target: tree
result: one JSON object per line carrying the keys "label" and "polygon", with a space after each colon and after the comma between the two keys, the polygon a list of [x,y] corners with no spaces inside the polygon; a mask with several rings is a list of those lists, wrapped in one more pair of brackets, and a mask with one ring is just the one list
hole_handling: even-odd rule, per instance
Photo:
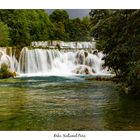
{"label": "tree", "polygon": [[12,22],[11,30],[10,34],[12,38],[12,44],[15,46],[19,45],[20,46],[26,46],[30,45],[31,39],[29,29],[30,31],[28,24],[28,22],[26,10],[15,10],[13,14],[13,18],[11,22]]}
{"label": "tree", "polygon": [[65,41],[69,40],[69,37],[65,29],[65,25],[61,22],[56,22],[58,23],[54,23],[55,30],[54,31],[55,35],[54,38],[55,36],[54,40],[60,40]]}
{"label": "tree", "polygon": [[69,40],[69,36],[67,32],[66,31],[66,26],[69,21],[69,16],[66,10],[54,10],[50,16],[49,16],[51,21],[53,24],[53,33],[51,34],[51,38],[49,39],[56,40],[60,40],[65,41]]}
{"label": "tree", "polygon": [[[136,73],[139,75],[137,72],[138,67],[136,67],[136,65],[140,59],[140,39],[139,41],[140,33],[140,25],[139,27],[140,19],[140,10],[117,10],[115,11],[111,11],[107,13],[110,13],[106,16],[99,16],[100,18],[97,22],[96,20],[96,24],[93,24],[92,33],[93,36],[97,42],[97,46],[102,49],[105,54],[104,61],[105,59],[105,63],[104,65],[109,67],[109,68],[114,70],[117,76],[122,77],[123,81],[124,82],[130,87],[136,87],[133,85],[138,83],[139,78],[135,78],[137,79],[130,83],[128,79],[133,79],[131,73]],[[96,18],[92,18],[92,16],[95,17],[99,17],[97,16],[99,15],[91,15],[91,21],[92,20]],[[94,21],[91,23],[95,23]]]}
{"label": "tree", "polygon": [[64,23],[68,21],[69,20],[69,16],[67,11],[66,10],[62,10],[56,9],[58,10],[54,10],[50,16],[50,20],[53,22],[60,22]]}
{"label": "tree", "polygon": [[[30,29],[30,33],[32,38],[33,36],[32,41],[37,41],[35,40],[41,41],[45,41],[51,38],[53,34],[54,30],[54,28],[52,22],[50,20],[48,15],[45,10],[31,10],[27,12],[30,12],[30,15],[28,15],[28,20],[31,22],[29,23]],[[32,20],[33,19],[35,20]]]}
{"label": "tree", "polygon": [[58,39],[56,40],[71,41],[87,41],[91,40],[90,31],[90,21],[89,17],[85,17],[81,20],[80,18],[70,19],[69,20],[69,16],[66,10],[54,10],[50,16],[50,20],[51,20],[54,26],[54,34],[53,38],[54,40]]}
{"label": "tree", "polygon": [[67,30],[66,31],[68,32],[69,36],[69,40],[72,41],[89,41],[91,40],[90,31],[90,22],[88,17],[84,17],[82,20],[79,18],[77,18],[69,20],[69,22],[67,26]]}
{"label": "tree", "polygon": [[9,42],[10,38],[9,37],[9,29],[7,25],[2,22],[0,22],[0,46],[7,46]]}
{"label": "tree", "polygon": [[91,10],[90,13],[89,13],[92,24],[95,25],[101,20],[107,18],[109,14],[111,11],[109,10]]}
{"label": "tree", "polygon": [[0,21],[4,22],[9,28],[9,32],[11,40],[10,45],[13,46],[21,46],[19,47],[29,46],[32,41],[45,41],[52,37],[54,28],[45,10],[0,10]]}

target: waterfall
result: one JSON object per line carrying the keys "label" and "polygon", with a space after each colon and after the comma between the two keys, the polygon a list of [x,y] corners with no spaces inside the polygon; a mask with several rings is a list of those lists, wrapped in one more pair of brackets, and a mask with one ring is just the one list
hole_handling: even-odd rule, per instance
{"label": "waterfall", "polygon": [[102,59],[103,58],[103,54],[100,52],[96,54],[93,54],[93,52],[89,52],[84,50],[70,51],[66,51],[60,50],[62,51],[56,50],[38,49],[34,49],[30,50],[27,48],[23,48],[20,55],[18,67],[16,71],[20,74],[39,75],[61,75],[80,74],[107,74],[107,70],[105,69],[103,69],[102,64],[104,63]]}
{"label": "waterfall", "polygon": [[4,48],[3,47],[0,51],[0,69],[2,64],[6,64],[10,69],[13,69],[12,61],[11,56],[7,55],[6,53],[6,49]]}
{"label": "waterfall", "polygon": [[[0,68],[2,63],[6,63],[12,71],[17,71],[15,72],[19,75],[46,75],[66,75],[85,74],[89,74],[93,75],[95,74],[100,75],[109,74],[109,72],[107,72],[107,68],[103,68],[102,66],[104,62],[102,59],[104,55],[103,54],[102,52],[96,52],[95,54],[95,51],[91,50],[90,51],[82,49],[71,50],[45,49],[38,49],[40,48],[30,49],[26,47],[25,46],[20,53],[20,57],[19,58],[17,62],[17,60],[14,53],[6,54],[6,50],[2,49],[0,49]],[[70,43],[73,44],[75,43]],[[87,46],[89,45],[88,43]]]}

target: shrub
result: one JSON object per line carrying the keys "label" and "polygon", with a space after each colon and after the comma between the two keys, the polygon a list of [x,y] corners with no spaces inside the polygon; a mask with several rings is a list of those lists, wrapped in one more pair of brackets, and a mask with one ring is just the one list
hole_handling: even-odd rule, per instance
{"label": "shrub", "polygon": [[16,75],[16,73],[11,71],[10,70],[6,64],[4,62],[2,65],[1,63],[0,74],[0,79],[6,78],[15,77]]}

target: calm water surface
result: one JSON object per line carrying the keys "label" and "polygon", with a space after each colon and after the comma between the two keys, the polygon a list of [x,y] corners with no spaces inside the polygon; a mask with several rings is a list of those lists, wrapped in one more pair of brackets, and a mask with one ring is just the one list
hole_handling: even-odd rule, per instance
{"label": "calm water surface", "polygon": [[47,77],[27,77],[21,78],[0,80],[0,130],[78,130],[140,130],[140,99],[136,98],[130,98],[120,96],[115,83],[108,81],[86,81],[84,77],[64,77],[51,76]]}

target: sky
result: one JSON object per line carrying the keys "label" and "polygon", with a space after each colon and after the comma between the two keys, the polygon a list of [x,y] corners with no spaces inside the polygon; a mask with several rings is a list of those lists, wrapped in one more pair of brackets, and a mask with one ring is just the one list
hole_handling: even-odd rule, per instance
{"label": "sky", "polygon": [[[70,18],[74,18],[78,17],[81,18],[85,16],[88,16],[90,11],[90,9],[65,9],[69,14]],[[51,14],[54,10],[55,9],[47,9],[48,14]]]}

